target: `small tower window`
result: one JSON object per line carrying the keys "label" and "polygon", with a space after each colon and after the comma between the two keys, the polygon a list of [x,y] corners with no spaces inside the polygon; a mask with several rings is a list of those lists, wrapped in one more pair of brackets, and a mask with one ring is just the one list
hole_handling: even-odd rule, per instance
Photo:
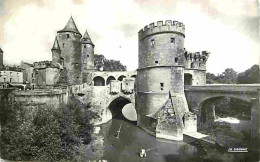
{"label": "small tower window", "polygon": [[86,48],[86,45],[84,45],[84,48]]}
{"label": "small tower window", "polygon": [[64,43],[62,44],[63,46],[64,49]]}
{"label": "small tower window", "polygon": [[66,38],[69,38],[70,37],[69,34],[66,34]]}
{"label": "small tower window", "polygon": [[165,89],[164,88],[164,83],[160,83],[161,90]]}
{"label": "small tower window", "polygon": [[158,64],[158,61],[155,61],[155,64]]}
{"label": "small tower window", "polygon": [[86,56],[89,58],[89,55]]}
{"label": "small tower window", "polygon": [[151,46],[154,46],[155,42],[153,38],[151,41]]}
{"label": "small tower window", "polygon": [[175,43],[175,38],[171,38],[171,43]]}
{"label": "small tower window", "polygon": [[12,78],[10,78],[10,82],[12,82]]}
{"label": "small tower window", "polygon": [[6,82],[6,78],[2,78],[4,79],[4,82]]}
{"label": "small tower window", "polygon": [[175,58],[175,62],[177,63],[178,62],[178,58]]}

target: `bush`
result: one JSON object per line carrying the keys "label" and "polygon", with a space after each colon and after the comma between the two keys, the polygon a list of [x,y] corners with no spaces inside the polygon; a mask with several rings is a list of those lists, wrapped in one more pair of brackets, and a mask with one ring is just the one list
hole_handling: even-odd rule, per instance
{"label": "bush", "polygon": [[71,98],[68,104],[55,108],[51,106],[47,106],[25,107],[18,103],[11,103],[13,104],[4,103],[1,109],[0,116],[0,120],[2,128],[1,134],[0,147],[2,158],[10,160],[39,160],[50,161],[69,160],[71,161],[76,159],[76,157],[79,153],[79,148],[90,143],[91,141],[91,134],[93,131],[93,126],[90,122],[91,119],[95,114],[90,111],[88,106],[83,105],[74,98]]}

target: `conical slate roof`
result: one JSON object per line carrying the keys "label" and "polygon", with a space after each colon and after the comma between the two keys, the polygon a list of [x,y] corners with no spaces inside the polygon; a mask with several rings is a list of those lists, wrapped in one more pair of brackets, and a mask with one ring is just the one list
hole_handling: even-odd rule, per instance
{"label": "conical slate roof", "polygon": [[90,38],[89,33],[88,35],[87,29],[84,35],[81,40],[82,43],[86,44],[90,44],[94,45]]}
{"label": "conical slate roof", "polygon": [[52,49],[53,50],[60,50],[60,49],[57,38],[56,36]]}
{"label": "conical slate roof", "polygon": [[58,33],[65,32],[73,32],[81,35],[81,34],[78,30],[76,25],[72,17],[71,17],[68,22],[64,29],[63,29],[59,31],[58,32]]}

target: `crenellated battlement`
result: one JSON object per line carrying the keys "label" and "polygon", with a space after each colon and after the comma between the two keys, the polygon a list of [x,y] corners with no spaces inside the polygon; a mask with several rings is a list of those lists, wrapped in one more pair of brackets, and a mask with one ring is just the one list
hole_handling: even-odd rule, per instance
{"label": "crenellated battlement", "polygon": [[206,63],[208,59],[210,52],[206,51],[196,52],[191,52],[185,51],[184,54],[186,60],[186,64],[185,67],[189,69],[191,68],[192,69],[201,69],[206,70]]}
{"label": "crenellated battlement", "polygon": [[210,52],[206,51],[198,52],[191,52],[185,51],[184,55],[185,55],[186,60],[196,61],[205,62],[206,62],[209,56]]}
{"label": "crenellated battlement", "polygon": [[151,23],[148,27],[148,25],[143,28],[145,29],[141,29],[138,33],[139,37],[139,40],[141,40],[151,35],[157,34],[160,33],[177,33],[183,35],[184,38],[185,36],[185,25],[182,23],[177,21],[167,20],[165,21],[158,21],[156,26],[155,23]]}

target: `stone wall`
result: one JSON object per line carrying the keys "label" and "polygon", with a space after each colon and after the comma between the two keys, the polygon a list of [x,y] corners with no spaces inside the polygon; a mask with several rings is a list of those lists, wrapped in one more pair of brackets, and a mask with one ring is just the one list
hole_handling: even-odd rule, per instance
{"label": "stone wall", "polygon": [[68,100],[68,94],[67,89],[34,89],[36,90],[18,91],[16,90],[12,92],[12,93],[10,96],[11,101],[20,102],[22,105],[27,106],[47,105],[51,105],[52,106],[57,107],[62,104],[66,104]]}
{"label": "stone wall", "polygon": [[191,85],[205,85],[206,83],[206,70],[194,69],[185,69],[184,71],[184,75],[186,74],[190,74],[192,77]]}

